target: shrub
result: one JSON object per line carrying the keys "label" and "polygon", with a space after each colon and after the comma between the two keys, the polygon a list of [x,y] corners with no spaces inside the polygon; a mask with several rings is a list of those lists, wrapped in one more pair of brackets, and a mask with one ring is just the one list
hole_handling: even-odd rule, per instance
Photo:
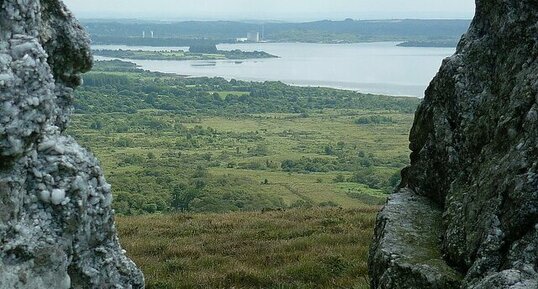
{"label": "shrub", "polygon": [[383,116],[379,115],[373,115],[371,116],[364,116],[359,118],[355,120],[355,123],[360,125],[375,124],[388,124],[395,123],[395,121],[390,117]]}

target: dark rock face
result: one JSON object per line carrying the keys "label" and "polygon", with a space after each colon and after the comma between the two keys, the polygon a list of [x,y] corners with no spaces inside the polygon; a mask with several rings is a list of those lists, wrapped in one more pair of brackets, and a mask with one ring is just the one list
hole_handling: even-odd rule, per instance
{"label": "dark rock face", "polygon": [[[439,72],[426,92],[426,97],[418,109],[410,137],[411,165],[402,172],[402,192],[392,197],[378,219],[375,244],[372,248],[370,263],[373,288],[538,288],[538,0],[478,0],[476,15],[467,34],[462,38],[455,55],[445,60]],[[414,268],[428,265],[426,261],[414,258],[416,254],[408,249],[415,245],[413,239],[402,245],[406,250],[395,251],[389,244],[394,237],[403,238],[411,233],[404,230],[394,233],[392,222],[400,222],[403,227],[424,226],[419,220],[424,213],[417,211],[415,202],[400,199],[403,191],[435,202],[443,221],[436,225],[431,224],[433,230],[438,232],[436,253],[431,255],[431,260],[442,262],[460,274],[463,279],[452,287],[436,287],[432,285],[451,274],[441,277],[432,275],[430,284],[414,283],[417,279],[403,273],[403,266]],[[392,257],[401,254],[413,261],[404,264],[401,257]],[[420,206],[421,211],[431,212],[436,210]],[[394,210],[397,203],[401,211]]]}
{"label": "dark rock face", "polygon": [[90,70],[92,61],[87,34],[59,0],[0,0],[0,289],[83,288],[144,288],[144,278],[133,262],[126,257],[118,242],[111,205],[111,191],[95,158],[64,133],[72,107],[73,89],[81,83],[80,73]]}

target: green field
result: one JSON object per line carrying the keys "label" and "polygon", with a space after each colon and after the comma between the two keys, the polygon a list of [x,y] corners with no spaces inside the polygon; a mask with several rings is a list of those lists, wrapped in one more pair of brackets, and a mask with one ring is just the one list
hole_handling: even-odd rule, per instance
{"label": "green field", "polygon": [[253,83],[215,78],[188,78],[139,70],[132,62],[98,62],[93,72],[85,75],[85,85],[77,91],[76,110],[69,133],[99,158],[108,181],[112,184],[120,238],[128,253],[144,271],[149,289],[192,288],[261,288],[276,289],[337,288],[358,289],[367,288],[367,252],[372,236],[375,214],[399,180],[399,172],[408,162],[408,134],[419,99],[369,95],[327,88],[295,87],[278,82]]}
{"label": "green field", "polygon": [[[296,114],[262,114],[225,117],[217,116],[203,116],[195,119],[185,118],[172,113],[159,111],[144,111],[133,114],[116,113],[93,116],[75,116],[72,133],[98,156],[114,189],[116,210],[121,213],[132,214],[170,211],[175,190],[191,190],[195,195],[180,208],[190,211],[201,212],[216,212],[323,205],[350,208],[359,207],[363,202],[378,204],[383,201],[385,193],[396,185],[398,173],[407,160],[406,133],[412,118],[409,114],[352,110],[328,110],[303,116]],[[395,123],[358,125],[353,120],[373,113],[389,115]],[[98,119],[102,123],[99,129],[92,128]],[[120,127],[124,124],[130,128],[123,133]],[[152,129],[153,125],[161,128]]]}
{"label": "green field", "polygon": [[378,207],[364,207],[360,209],[295,209],[283,211],[248,212],[217,214],[177,214],[161,216],[155,215],[118,218],[117,222],[122,243],[130,256],[144,271],[148,289],[222,289],[226,288],[303,289],[369,289],[367,278],[367,264],[368,246],[372,238],[372,228]]}
{"label": "green field", "polygon": [[86,78],[86,86],[79,93],[78,112],[74,117],[70,132],[85,146],[97,155],[115,192],[114,207],[118,213],[128,215],[148,213],[180,211],[197,212],[222,212],[321,206],[328,207],[357,208],[363,205],[381,204],[399,180],[399,171],[408,163],[407,135],[413,119],[412,112],[418,101],[413,99],[370,96],[345,91],[317,88],[297,88],[278,83],[227,82],[219,79],[182,79],[167,75],[158,75],[118,65],[114,72],[109,63],[104,63]]}

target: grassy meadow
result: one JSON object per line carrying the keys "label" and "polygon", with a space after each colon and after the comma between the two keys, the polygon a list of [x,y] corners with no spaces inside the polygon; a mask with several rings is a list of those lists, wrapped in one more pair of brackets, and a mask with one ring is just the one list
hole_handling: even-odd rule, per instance
{"label": "grassy meadow", "polygon": [[360,208],[351,209],[333,208],[293,209],[282,211],[246,212],[215,214],[182,214],[121,217],[117,219],[121,241],[128,253],[144,271],[148,289],[235,288],[297,289],[326,288],[368,289],[367,272],[367,258],[377,206],[364,206]]}
{"label": "grassy meadow", "polygon": [[[115,206],[119,213],[134,215],[142,213],[166,212],[171,210],[174,193],[181,194],[182,189],[193,195],[180,206],[184,211],[203,212],[220,212],[321,205],[348,208],[360,207],[363,203],[372,204],[382,204],[386,192],[396,184],[399,171],[407,160],[406,131],[413,116],[398,113],[378,112],[391,117],[395,122],[383,125],[357,125],[354,120],[373,112],[356,110],[330,111],[311,113],[307,116],[298,114],[264,114],[233,116],[202,116],[193,120],[185,120],[173,113],[157,111],[144,111],[129,115],[119,114],[98,115],[104,123],[100,130],[90,129],[94,116],[75,116],[73,132],[81,142],[99,157],[116,194]],[[162,123],[163,128],[158,130],[141,127],[137,131],[111,132],[120,123],[128,122],[143,120],[151,124]],[[179,124],[181,129],[171,124]],[[362,184],[360,178],[366,178]]]}
{"label": "grassy meadow", "polygon": [[335,89],[295,87],[276,82],[253,83],[215,78],[188,78],[140,70],[129,62],[98,62],[94,71],[85,76],[85,84],[77,93],[76,110],[69,133],[99,158],[108,181],[112,184],[120,238],[128,253],[144,271],[149,289],[160,288],[367,288],[367,250],[372,236],[375,214],[399,180],[399,172],[408,162],[408,136],[418,99],[369,95]]}

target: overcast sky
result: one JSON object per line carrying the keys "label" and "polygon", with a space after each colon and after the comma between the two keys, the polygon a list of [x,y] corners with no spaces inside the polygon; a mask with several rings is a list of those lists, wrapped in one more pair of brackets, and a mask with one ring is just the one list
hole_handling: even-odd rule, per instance
{"label": "overcast sky", "polygon": [[292,20],[300,21],[311,20],[352,18],[357,19],[391,19],[414,18],[448,18],[471,19],[474,13],[474,0],[64,0],[68,7],[80,18],[128,18],[174,20]]}

